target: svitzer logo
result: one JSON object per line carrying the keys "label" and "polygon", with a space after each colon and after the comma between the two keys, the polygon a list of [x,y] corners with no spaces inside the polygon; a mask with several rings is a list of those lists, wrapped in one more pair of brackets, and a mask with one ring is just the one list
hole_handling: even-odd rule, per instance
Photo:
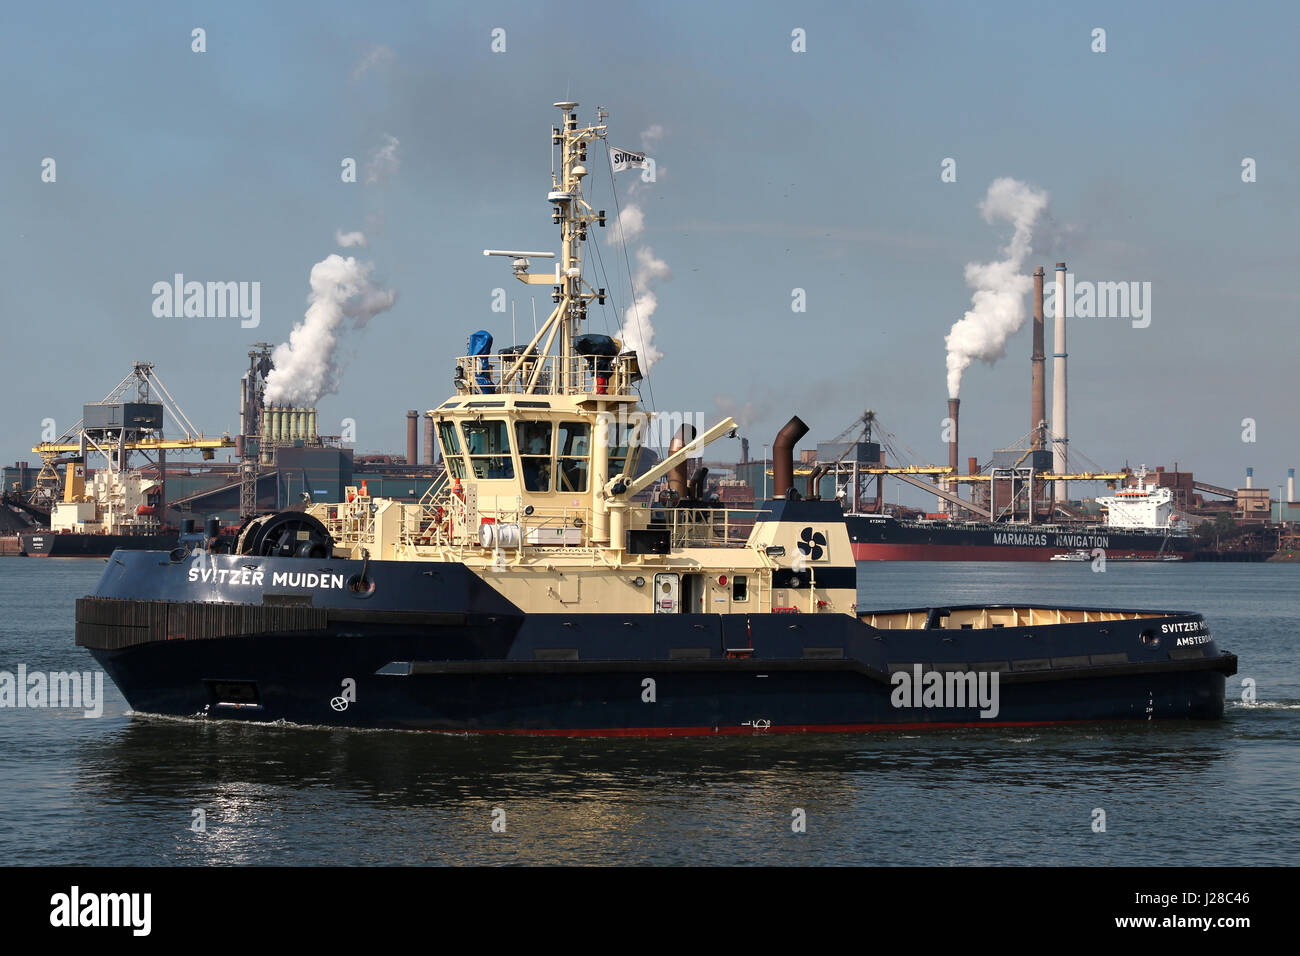
{"label": "svitzer logo", "polygon": [[802,530],[797,546],[802,555],[809,560],[820,560],[825,556],[828,544],[826,537],[821,532],[817,532],[810,526]]}

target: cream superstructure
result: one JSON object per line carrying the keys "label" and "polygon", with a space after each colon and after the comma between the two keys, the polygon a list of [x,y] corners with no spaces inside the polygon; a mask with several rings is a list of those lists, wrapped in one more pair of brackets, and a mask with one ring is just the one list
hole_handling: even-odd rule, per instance
{"label": "cream superstructure", "polygon": [[641,475],[636,463],[651,423],[635,387],[641,376],[636,353],[607,337],[581,335],[589,304],[604,302],[605,292],[584,279],[582,248],[591,227],[606,223],[603,211],[594,210],[583,196],[588,147],[607,135],[604,123],[579,129],[575,103],[557,103],[563,122],[551,134],[558,161],[548,199],[562,236],[554,270],[532,271],[531,258],[552,258],[550,253],[491,252],[511,258],[514,276],[524,284],[550,286],[555,309],[525,347],[460,357],[455,370],[456,395],[430,411],[448,474],[417,505],[370,497],[361,489],[349,489],[347,502],[313,505],[307,510],[330,531],[338,557],[462,562],[525,611],[657,612],[757,613],[783,611],[854,614],[856,595],[853,587],[821,587],[817,577],[831,568],[854,567],[850,544],[843,520],[822,523],[782,520],[771,510],[733,510],[674,500],[647,502],[643,494],[711,442],[736,432],[736,422],[726,417]]}

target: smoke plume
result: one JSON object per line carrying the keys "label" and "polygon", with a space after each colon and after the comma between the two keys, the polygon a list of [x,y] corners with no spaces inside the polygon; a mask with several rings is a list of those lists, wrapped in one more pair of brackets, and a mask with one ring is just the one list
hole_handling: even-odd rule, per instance
{"label": "smoke plume", "polygon": [[[671,271],[666,262],[656,256],[651,246],[642,246],[635,251],[636,268],[631,277],[635,299],[624,312],[623,323],[618,335],[625,349],[636,350],[641,371],[646,374],[664,354],[654,344],[655,330],[651,320],[657,308],[657,297],[653,288],[655,283],[671,278]],[[645,230],[645,217],[643,208],[636,202],[630,202],[622,208],[614,225],[614,241],[625,246],[639,238]],[[663,127],[655,123],[641,133],[641,141],[644,149],[648,149],[663,137]],[[635,195],[642,180],[638,177],[629,184],[627,191],[629,198]]]}
{"label": "smoke plume", "polygon": [[366,52],[358,62],[352,71],[351,78],[354,82],[359,79],[370,69],[393,61],[397,57],[392,49],[384,45],[374,44]]}
{"label": "smoke plume", "polygon": [[624,321],[618,336],[625,348],[637,351],[639,367],[646,373],[664,354],[653,345],[654,331],[651,319],[657,308],[657,299],[651,283],[671,278],[671,271],[664,261],[656,257],[651,247],[643,246],[636,251],[637,268],[632,282],[636,291],[634,302],[625,310]]}
{"label": "smoke plume", "polygon": [[[267,377],[266,403],[312,407],[325,395],[336,393],[341,372],[336,355],[344,318],[351,318],[355,329],[363,328],[375,315],[392,307],[397,297],[396,291],[377,286],[371,278],[373,264],[332,253],[312,267],[310,278],[309,305],[302,320],[293,327],[288,342],[278,345],[271,355],[274,367]],[[361,233],[351,233],[346,236],[362,236],[359,245],[366,245]]]}
{"label": "smoke plume", "polygon": [[624,245],[638,238],[644,232],[644,214],[639,205],[632,202],[622,208],[613,226],[613,241],[620,245]]}
{"label": "smoke plume", "polygon": [[965,282],[974,289],[971,309],[953,325],[945,340],[947,348],[947,385],[950,398],[958,398],[963,371],[977,358],[991,364],[1004,355],[1006,343],[1026,319],[1025,296],[1032,288],[1032,278],[1024,273],[1024,262],[1032,250],[1030,243],[1035,222],[1048,203],[1048,194],[1009,177],[1002,177],[993,182],[979,208],[986,222],[1006,221],[1013,225],[1014,231],[1001,260],[988,263],[968,263],[965,268]]}
{"label": "smoke plume", "polygon": [[396,174],[400,165],[400,158],[398,154],[399,140],[391,135],[385,135],[385,144],[372,150],[366,166],[365,183],[370,184],[380,184],[385,182]]}

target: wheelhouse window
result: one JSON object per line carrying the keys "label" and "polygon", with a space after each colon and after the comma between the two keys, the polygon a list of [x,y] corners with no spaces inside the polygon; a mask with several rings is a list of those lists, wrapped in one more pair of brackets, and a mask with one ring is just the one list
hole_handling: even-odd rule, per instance
{"label": "wheelhouse window", "polygon": [[477,479],[510,479],[515,476],[509,441],[509,431],[507,423],[501,420],[463,421],[462,428],[473,477]]}
{"label": "wheelhouse window", "polygon": [[525,490],[536,492],[551,492],[553,424],[548,421],[521,421],[516,423],[516,437]]}
{"label": "wheelhouse window", "polygon": [[588,485],[590,443],[589,424],[580,422],[560,422],[558,426],[556,458],[557,490],[561,492],[586,492]]}
{"label": "wheelhouse window", "polygon": [[465,469],[458,434],[453,423],[448,421],[441,421],[438,426],[439,436],[443,458],[446,463],[450,476],[455,479],[465,477]]}
{"label": "wheelhouse window", "polygon": [[[609,425],[611,443],[607,478],[611,479],[624,472],[632,474],[639,449],[629,449],[629,442],[635,425],[621,422]],[[631,459],[629,462],[629,452],[631,452]]]}

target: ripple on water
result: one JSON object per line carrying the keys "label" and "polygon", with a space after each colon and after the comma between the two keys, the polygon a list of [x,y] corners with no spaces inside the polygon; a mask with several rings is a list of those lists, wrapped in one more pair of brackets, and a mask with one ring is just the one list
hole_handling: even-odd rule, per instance
{"label": "ripple on water", "polygon": [[[1295,863],[1300,684],[1289,632],[1300,608],[1291,567],[1192,565],[1159,575],[1160,604],[1204,610],[1221,644],[1239,654],[1242,676],[1253,676],[1270,699],[1246,705],[1233,681],[1223,722],[1075,725],[1018,734],[972,729],[854,735],[647,740],[623,739],[503,738],[293,726],[253,726],[126,714],[126,704],[111,686],[99,720],[49,712],[0,712],[0,851],[10,863],[232,864],[561,863],[960,865],[964,864]],[[959,589],[970,600],[1026,600],[1141,606],[1153,593],[1149,567],[1090,577],[1085,600],[1074,568],[873,564],[862,573],[860,600],[865,607],[950,603]],[[37,563],[0,558],[0,595],[9,614],[0,625],[0,669],[40,660],[42,669],[85,669],[93,664],[71,640],[71,599],[91,589],[102,565],[63,562],[43,571]],[[1090,829],[1096,807],[1108,814],[1105,835]],[[207,832],[190,830],[195,809],[205,810]],[[807,832],[790,830],[795,810],[805,813]],[[491,829],[497,810],[505,812],[506,832]]]}

